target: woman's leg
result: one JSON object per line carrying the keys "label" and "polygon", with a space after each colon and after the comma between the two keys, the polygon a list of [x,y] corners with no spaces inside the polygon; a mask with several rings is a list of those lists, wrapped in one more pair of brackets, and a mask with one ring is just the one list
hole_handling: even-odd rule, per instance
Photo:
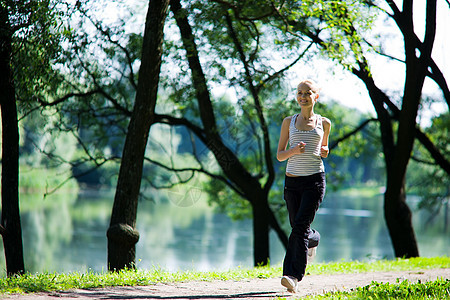
{"label": "woman's leg", "polygon": [[320,241],[320,234],[317,230],[310,228],[308,232],[308,248],[312,248],[317,247]]}
{"label": "woman's leg", "polygon": [[[304,276],[307,263],[307,256],[308,246],[311,247],[317,246],[320,238],[318,232],[310,229],[310,225],[314,219],[317,210],[323,198],[325,190],[325,177],[323,173],[319,173],[311,176],[301,177],[297,177],[293,186],[294,180],[290,179],[286,180],[285,194],[285,198],[289,213],[292,229],[283,266],[283,275],[293,276],[300,281]],[[292,211],[295,207],[298,211]]]}

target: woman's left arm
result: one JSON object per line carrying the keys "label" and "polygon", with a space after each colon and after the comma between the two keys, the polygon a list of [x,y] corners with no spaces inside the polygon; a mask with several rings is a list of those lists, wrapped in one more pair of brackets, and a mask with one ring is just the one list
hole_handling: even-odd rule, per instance
{"label": "woman's left arm", "polygon": [[331,129],[331,121],[327,118],[323,117],[322,120],[323,127],[324,133],[321,148],[321,154],[320,152],[321,157],[325,158],[328,156],[329,152],[328,144],[330,131]]}

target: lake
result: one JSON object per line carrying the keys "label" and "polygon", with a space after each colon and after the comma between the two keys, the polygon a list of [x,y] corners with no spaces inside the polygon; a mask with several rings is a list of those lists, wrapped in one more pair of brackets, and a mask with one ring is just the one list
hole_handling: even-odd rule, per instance
{"label": "lake", "polygon": [[[146,269],[157,267],[170,271],[187,270],[223,270],[239,267],[251,267],[253,263],[252,252],[252,224],[250,220],[232,221],[228,216],[216,212],[202,199],[188,205],[158,199],[140,201],[137,222],[140,238],[136,248],[137,268]],[[106,231],[108,226],[115,191],[91,191],[77,193],[61,192],[43,199],[41,194],[21,194],[21,216],[26,270],[30,272],[67,272],[106,271],[107,247]],[[378,259],[395,257],[383,216],[383,196],[380,194],[368,197],[356,192],[343,194],[328,193],[314,220],[313,227],[321,233],[322,239],[318,249],[315,262],[322,262]],[[430,222],[430,212],[414,210],[413,218],[420,254],[425,257],[450,255],[450,242],[446,229],[447,223],[443,212]],[[281,265],[284,254],[284,249],[273,231],[271,235],[271,265]],[[4,257],[0,263],[5,274]],[[414,207],[414,201],[409,199],[410,207]]]}

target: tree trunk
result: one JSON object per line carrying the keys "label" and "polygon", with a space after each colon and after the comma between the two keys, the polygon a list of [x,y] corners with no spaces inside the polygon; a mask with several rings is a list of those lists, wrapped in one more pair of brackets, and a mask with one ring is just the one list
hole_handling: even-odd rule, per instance
{"label": "tree trunk", "polygon": [[135,267],[135,245],[139,238],[139,233],[135,228],[139,193],[140,189],[145,151],[150,127],[154,120],[162,52],[163,31],[169,0],[150,0],[146,21],[143,43],[141,66],[139,72],[139,80],[137,89],[134,109],[130,121],[123,152],[110,224],[107,234],[108,240],[108,269],[112,271]]}
{"label": "tree trunk", "polygon": [[[415,137],[415,130],[410,129],[416,127],[416,119],[420,101],[420,89],[417,92],[417,87],[409,86],[409,88],[407,83],[403,100],[402,110],[400,112],[399,123],[399,127],[397,135],[397,142],[394,149],[392,161],[387,169],[387,182],[384,207],[386,223],[390,234],[396,257],[418,257],[419,253],[412,223],[412,214],[406,202],[405,182],[408,163],[410,159]],[[422,82],[414,82],[420,87],[423,85],[423,79]]]}
{"label": "tree trunk", "polygon": [[407,258],[419,256],[419,253],[412,223],[412,214],[406,202],[405,186],[404,182],[397,186],[394,184],[388,184],[385,194],[384,210],[386,222],[396,257],[403,257]]}
{"label": "tree trunk", "polygon": [[252,201],[253,227],[253,238],[254,262],[254,266],[263,266],[268,265],[270,258],[269,226],[269,207],[267,201],[267,196],[256,199]]}
{"label": "tree trunk", "polygon": [[[408,149],[400,147],[395,145],[391,118],[384,104],[390,101],[387,97],[376,85],[372,78],[368,73],[365,65],[361,65],[359,70],[354,69],[353,73],[359,77],[365,84],[368,90],[380,123],[380,130],[387,175],[386,190],[384,200],[384,208],[385,218],[396,257],[409,257],[418,256],[419,254],[411,219],[411,212],[406,203],[405,186],[406,165],[400,169],[400,163],[404,163],[404,160],[399,161],[398,155],[410,155],[404,152]],[[415,137],[415,131],[411,130],[412,137]]]}
{"label": "tree trunk", "polygon": [[15,99],[15,89],[10,66],[12,51],[11,29],[9,25],[7,9],[3,5],[0,9],[0,84],[0,104],[2,124],[2,165],[1,188],[1,199],[2,205],[1,226],[0,230],[2,235],[6,261],[7,276],[24,273],[24,266],[22,236],[19,207],[18,179],[19,177],[19,135],[17,115],[17,109]]}
{"label": "tree trunk", "polygon": [[[426,30],[423,44],[418,44],[413,28],[413,10],[412,1],[404,2],[402,15],[397,14],[397,22],[404,36],[406,60],[406,75],[402,106],[399,116],[399,126],[397,134],[397,140],[392,166],[388,171],[387,189],[385,196],[385,210],[386,220],[397,257],[417,257],[419,253],[412,224],[411,212],[406,204],[405,185],[406,171],[411,155],[415,138],[416,120],[421,100],[421,95],[425,78],[430,64],[436,28],[436,0],[426,0]],[[392,8],[394,4],[390,4]]]}

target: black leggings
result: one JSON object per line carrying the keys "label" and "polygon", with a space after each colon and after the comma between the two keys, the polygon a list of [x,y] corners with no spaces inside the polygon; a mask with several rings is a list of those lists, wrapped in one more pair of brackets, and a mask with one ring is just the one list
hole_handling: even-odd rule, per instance
{"label": "black leggings", "polygon": [[309,176],[289,177],[285,176],[284,198],[286,202],[290,223],[292,228],[286,253],[283,266],[283,275],[287,275],[295,277],[300,281],[304,276],[307,263],[307,254],[308,248],[312,248],[318,245],[320,238],[319,232],[310,228],[312,222],[325,194],[326,184],[325,177],[325,173],[321,172]]}

